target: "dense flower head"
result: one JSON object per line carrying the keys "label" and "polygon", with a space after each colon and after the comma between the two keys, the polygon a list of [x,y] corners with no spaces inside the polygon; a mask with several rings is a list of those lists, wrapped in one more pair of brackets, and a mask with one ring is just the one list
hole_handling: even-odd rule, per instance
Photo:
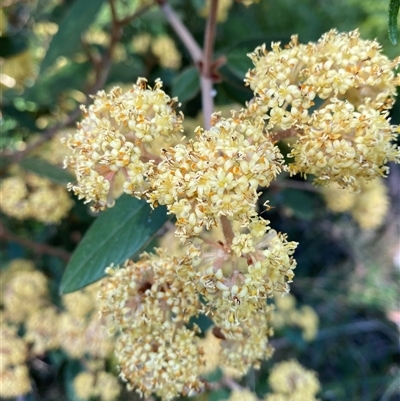
{"label": "dense flower head", "polygon": [[[213,319],[218,316],[218,325],[225,330],[229,330],[248,318],[250,312],[266,309],[266,299],[272,295],[273,291],[289,292],[288,282],[292,280],[296,263],[292,256],[297,245],[295,242],[288,242],[286,236],[271,229],[268,225],[268,221],[258,218],[251,221],[248,228],[235,232],[231,244],[219,240],[215,242],[199,240],[191,244],[188,249],[188,257],[196,270],[192,272],[197,291],[203,296],[206,302],[204,307]],[[184,264],[179,271],[184,271],[190,265]]]}
{"label": "dense flower head", "polygon": [[158,250],[157,255],[143,254],[140,262],[126,261],[123,268],[111,267],[106,270],[110,276],[101,283],[101,289],[99,297],[102,302],[102,314],[110,328],[114,325],[122,330],[132,327],[139,319],[154,319],[158,321],[169,319],[175,322],[186,322],[200,310],[200,304],[193,285],[187,285],[187,278],[177,274],[178,261],[172,257],[168,257],[163,250]]}
{"label": "dense flower head", "polygon": [[380,177],[370,181],[360,181],[360,192],[356,193],[343,189],[338,185],[331,185],[323,189],[322,193],[326,202],[328,209],[334,212],[349,212],[362,229],[376,229],[382,225],[389,209],[390,201],[388,195],[388,191],[386,186]]}
{"label": "dense flower head", "polygon": [[81,290],[70,294],[63,295],[62,300],[65,310],[58,315],[58,330],[57,335],[60,345],[64,350],[68,354],[74,358],[81,358],[86,355],[95,358],[105,359],[110,355],[114,348],[112,340],[108,335],[107,331],[99,317],[99,306],[96,302],[97,293],[100,287],[99,283],[95,283]]}
{"label": "dense flower head", "polygon": [[0,354],[0,397],[8,398],[20,396],[30,391],[31,387],[28,369],[26,365],[26,362],[28,358],[28,349],[26,341],[22,338],[18,336],[16,328],[5,325],[2,318],[2,325],[0,328],[0,337],[1,341]]}
{"label": "dense flower head", "polygon": [[31,173],[24,173],[16,168],[16,173],[2,181],[0,189],[0,196],[1,200],[0,207],[3,212],[12,217],[22,220],[31,218],[48,224],[53,223],[58,224],[68,213],[72,207],[73,203],[64,187],[53,183],[47,179]]}
{"label": "dense flower head", "polygon": [[173,69],[178,69],[181,65],[181,56],[177,48],[173,39],[166,35],[160,35],[153,40],[151,44],[151,48],[153,53],[159,60],[161,67]]}
{"label": "dense flower head", "polygon": [[382,113],[368,106],[361,106],[357,112],[350,103],[337,100],[322,109],[315,112],[294,145],[290,156],[294,158],[294,162],[289,165],[289,169],[292,174],[298,173],[315,175],[316,183],[327,185],[332,182],[337,182],[343,188],[348,187],[358,192],[361,180],[370,180],[380,176],[384,176],[388,171],[388,167],[384,165],[389,161],[400,162],[400,148],[390,142],[396,138],[399,127],[389,125],[386,113]]}
{"label": "dense flower head", "polygon": [[18,336],[17,331],[14,327],[8,326],[4,324],[0,327],[1,349],[0,347],[1,365],[1,371],[5,370],[6,367],[11,366],[24,364],[26,362],[28,355],[28,350],[26,342],[22,338]]}
{"label": "dense flower head", "polygon": [[139,262],[127,261],[123,269],[108,268],[109,277],[103,281],[99,297],[103,304],[101,312],[112,332],[119,330],[116,345],[116,354],[123,379],[128,382],[128,388],[135,388],[139,392],[147,396],[153,392],[167,401],[179,394],[191,394],[200,390],[202,384],[198,376],[202,362],[202,351],[197,345],[196,325],[192,330],[183,325],[201,309],[201,304],[193,286],[185,278],[177,274],[178,261],[167,255],[160,249],[157,255],[143,254]]}
{"label": "dense flower head", "polygon": [[[276,364],[271,371],[268,381],[274,393],[290,396],[297,396],[296,400],[305,400],[310,401],[315,400],[315,396],[320,389],[320,385],[315,373],[315,372],[306,369],[295,360],[291,360]],[[274,398],[267,398],[267,400],[274,400]]]}
{"label": "dense flower head", "polygon": [[227,401],[258,401],[257,395],[247,389],[243,389],[239,390],[234,390]]}
{"label": "dense flower head", "polygon": [[185,145],[181,144],[163,151],[161,161],[149,176],[152,188],[148,195],[149,201],[154,205],[160,204],[167,205],[169,212],[176,215],[177,235],[184,239],[198,235],[204,227],[209,229],[217,225],[218,217],[225,216],[232,220],[238,220],[244,225],[257,215],[255,208],[258,197],[258,186],[267,187],[282,170],[283,158],[278,149],[268,138],[261,118],[246,119],[242,113],[234,113],[232,118],[225,119],[214,113],[211,129],[207,131],[200,128],[196,130],[196,138]]}
{"label": "dense flower head", "polygon": [[141,320],[135,326],[121,334],[116,343],[116,354],[121,371],[120,375],[122,379],[128,382],[128,389],[135,389],[141,394],[148,396],[153,392],[164,400],[170,400],[179,394],[192,395],[200,391],[203,387],[203,382],[199,379],[200,367],[202,363],[202,351],[197,345],[197,338],[194,331],[170,321],[158,322],[151,320],[145,321]]}
{"label": "dense flower head", "polygon": [[5,399],[14,398],[21,396],[31,391],[32,388],[29,376],[29,368],[25,365],[17,365],[15,366],[10,366],[5,369],[0,371],[0,397]]}
{"label": "dense flower head", "polygon": [[388,189],[382,179],[379,178],[372,181],[363,183],[361,187],[361,193],[357,196],[357,200],[354,206],[351,210],[351,214],[354,219],[362,229],[366,230],[379,228],[382,225],[389,210],[390,204],[390,200],[388,194]]}
{"label": "dense flower head", "polygon": [[10,261],[7,265],[7,267],[0,270],[0,303],[3,303],[3,298],[4,290],[9,282],[17,275],[21,272],[27,272],[32,271],[36,268],[32,261],[20,258],[17,258]]}
{"label": "dense flower head", "polygon": [[31,352],[37,355],[41,355],[50,350],[56,349],[60,346],[59,329],[59,322],[57,310],[54,306],[48,306],[48,307],[37,309],[31,313],[26,322],[26,329],[25,338],[28,343],[31,344]]}
{"label": "dense flower head", "polygon": [[104,371],[97,372],[83,371],[74,378],[73,385],[76,395],[81,399],[85,400],[94,397],[98,397],[102,401],[111,401],[116,400],[121,390],[121,389],[117,378],[111,374]]}
{"label": "dense flower head", "polygon": [[263,115],[266,120],[267,128],[277,133],[279,139],[290,137],[296,139],[290,156],[295,159],[288,167],[292,174],[315,174],[315,183],[327,185],[331,182],[338,182],[341,187],[348,187],[358,192],[360,179],[370,180],[376,177],[385,175],[389,169],[383,165],[390,161],[400,162],[400,148],[390,143],[399,134],[399,127],[390,125],[387,109],[392,107],[396,93],[396,87],[400,85],[400,74],[395,75],[394,69],[400,65],[400,56],[392,61],[380,53],[380,45],[375,41],[360,40],[358,31],[347,33],[339,33],[334,29],[324,35],[317,43],[299,44],[297,36],[293,36],[291,41],[283,50],[278,43],[272,43],[272,51],[267,51],[264,44],[249,55],[255,66],[246,76],[246,82],[255,93],[255,98],[248,108],[254,112]]}
{"label": "dense flower head", "polygon": [[77,176],[77,183],[68,185],[80,199],[85,198],[86,202],[94,201],[93,209],[102,210],[114,203],[113,185],[117,174],[123,174],[125,178],[124,191],[139,197],[149,188],[145,176],[150,161],[158,157],[149,151],[154,140],[162,138],[166,144],[177,134],[182,131],[182,115],[175,112],[176,100],[166,95],[162,89],[162,82],[158,79],[153,88],[147,87],[147,80],[140,77],[131,90],[124,92],[117,86],[108,93],[101,91],[93,97],[95,102],[87,108],[81,106],[85,117],[78,125],[78,132],[66,141],[67,145],[73,152],[72,156],[66,158],[64,166],[73,168]]}
{"label": "dense flower head", "polygon": [[273,353],[273,348],[269,343],[269,339],[273,334],[273,330],[269,323],[270,321],[272,308],[267,306],[257,311],[249,312],[246,320],[241,321],[239,325],[231,326],[227,329],[221,328],[226,320],[224,316],[219,316],[215,314],[213,320],[216,324],[214,332],[218,334],[222,338],[220,359],[222,366],[229,368],[233,368],[242,375],[247,374],[251,368],[259,369],[263,360],[270,359]]}
{"label": "dense flower head", "polygon": [[318,315],[314,309],[307,305],[303,305],[297,309],[296,304],[296,300],[294,296],[290,294],[285,294],[285,296],[280,296],[280,294],[275,294],[274,300],[276,308],[273,310],[271,322],[273,327],[278,329],[284,326],[294,326],[300,328],[302,332],[302,336],[305,341],[310,341],[314,340],[318,332],[319,320]]}
{"label": "dense flower head", "polygon": [[[228,19],[229,11],[233,5],[234,1],[232,0],[220,0],[217,4],[216,18],[217,22],[224,22]],[[205,18],[209,16],[210,6],[211,6],[211,2],[210,0],[206,0],[204,6],[200,11],[199,9],[199,14],[201,17],[205,17]]]}
{"label": "dense flower head", "polygon": [[328,102],[332,98],[337,98],[351,102],[356,108],[367,103],[372,107],[379,109],[391,107],[400,79],[393,71],[400,63],[400,56],[392,61],[385,56],[381,54],[381,47],[378,42],[360,39],[358,30],[347,33],[339,33],[334,29],[323,35],[317,43],[299,44],[297,35],[292,36],[290,43],[282,49],[279,43],[272,43],[272,50],[268,51],[265,45],[259,47],[249,55],[256,67],[247,73],[245,81],[255,93],[257,101],[264,113],[268,113],[267,119],[269,128],[280,129],[287,129],[299,124],[307,123],[310,109],[320,99]]}
{"label": "dense flower head", "polygon": [[11,279],[4,289],[3,298],[4,312],[8,319],[13,322],[18,323],[22,322],[34,311],[48,303],[49,297],[47,282],[47,279],[44,274],[39,271],[25,272],[21,272]]}

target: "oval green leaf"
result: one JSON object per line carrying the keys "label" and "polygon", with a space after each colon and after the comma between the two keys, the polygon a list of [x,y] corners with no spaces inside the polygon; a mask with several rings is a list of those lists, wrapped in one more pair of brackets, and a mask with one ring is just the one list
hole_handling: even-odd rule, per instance
{"label": "oval green leaf", "polygon": [[24,169],[46,178],[55,183],[64,185],[69,182],[74,181],[74,177],[67,171],[59,167],[49,163],[39,158],[33,157],[31,158],[25,158],[20,161],[20,166]]}
{"label": "oval green leaf", "polygon": [[389,9],[389,17],[388,26],[389,38],[392,44],[395,45],[397,44],[397,37],[398,33],[397,28],[397,22],[400,6],[400,0],[390,0]]}
{"label": "oval green leaf", "polygon": [[71,56],[81,49],[80,43],[82,34],[87,30],[95,19],[100,9],[103,4],[104,0],[76,0],[73,4],[64,19],[60,24],[57,32],[52,39],[48,49],[40,67],[41,73],[53,64],[59,56],[67,57]]}
{"label": "oval green leaf", "polygon": [[63,276],[60,289],[61,294],[72,292],[82,288],[100,279],[105,276],[105,268],[113,263],[117,265],[123,262],[128,258],[134,258],[142,252],[168,218],[165,207],[159,207],[154,210],[143,200],[139,200],[128,195],[123,195],[117,201],[115,207],[106,211],[98,217],[86,233],[84,237],[74,252]]}
{"label": "oval green leaf", "polygon": [[175,79],[173,83],[172,90],[172,97],[178,97],[180,102],[185,102],[192,99],[198,94],[200,90],[200,86],[199,73],[196,67],[193,66],[186,69],[181,72]]}

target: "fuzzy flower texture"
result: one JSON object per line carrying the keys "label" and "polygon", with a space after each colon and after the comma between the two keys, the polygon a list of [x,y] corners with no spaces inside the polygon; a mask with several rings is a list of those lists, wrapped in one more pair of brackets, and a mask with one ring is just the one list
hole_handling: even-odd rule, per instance
{"label": "fuzzy flower texture", "polygon": [[[250,56],[255,66],[246,76],[246,82],[254,92],[254,99],[240,111],[232,111],[230,118],[223,118],[219,112],[213,115],[210,129],[196,128],[194,135],[183,136],[182,114],[176,111],[178,101],[166,95],[159,80],[151,88],[143,77],[126,93],[117,87],[109,93],[99,92],[87,109],[75,135],[71,135],[65,142],[73,152],[64,163],[75,170],[77,181],[68,187],[98,211],[113,206],[117,193],[116,183],[122,182],[124,192],[145,200],[154,208],[163,204],[176,218],[176,236],[180,242],[181,253],[174,256],[170,250],[159,249],[154,255],[144,253],[138,262],[128,261],[121,267],[110,266],[100,291],[103,317],[111,334],[116,336],[116,351],[121,377],[141,394],[149,396],[153,393],[167,401],[181,394],[194,395],[206,388],[202,373],[209,357],[199,329],[190,319],[204,313],[214,324],[208,335],[218,339],[218,365],[227,372],[234,370],[237,378],[273,354],[268,339],[272,334],[272,306],[266,301],[275,294],[288,293],[296,265],[293,255],[297,244],[269,226],[269,222],[260,217],[257,208],[260,187],[268,187],[282,171],[314,175],[317,183],[328,185],[332,182],[357,191],[360,183],[387,174],[387,161],[400,161],[400,149],[391,144],[400,128],[390,125],[388,117],[400,79],[393,71],[400,63],[400,57],[391,61],[381,54],[378,42],[361,40],[357,31],[342,34],[333,30],[324,35],[318,42],[300,46],[296,37],[283,49],[276,42],[268,52],[265,45],[258,48]],[[293,162],[287,166],[276,142],[286,139],[292,148]]]}

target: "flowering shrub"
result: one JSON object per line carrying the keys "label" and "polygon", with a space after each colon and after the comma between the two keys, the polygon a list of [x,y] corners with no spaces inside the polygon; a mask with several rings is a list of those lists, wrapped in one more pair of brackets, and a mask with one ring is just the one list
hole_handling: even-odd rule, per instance
{"label": "flowering shrub", "polygon": [[[231,118],[223,118],[217,113],[213,114],[209,131],[197,127],[194,140],[181,139],[180,143],[151,153],[146,144],[159,138],[169,140],[182,130],[182,116],[173,109],[178,99],[170,99],[161,89],[161,82],[157,81],[154,91],[146,86],[146,80],[142,78],[126,93],[115,87],[109,95],[99,92],[76,133],[66,142],[73,152],[65,164],[75,168],[79,186],[69,185],[79,197],[94,202],[94,210],[114,206],[112,188],[115,174],[121,170],[125,176],[124,192],[147,200],[153,206],[166,205],[169,213],[175,215],[176,234],[188,251],[183,258],[171,260],[164,250],[153,256],[144,254],[138,263],[127,261],[123,269],[106,271],[113,276],[106,280],[99,297],[107,302],[102,314],[109,317],[114,331],[121,331],[116,349],[122,376],[132,388],[147,396],[153,392],[165,399],[201,391],[200,367],[204,362],[197,344],[198,327],[187,328],[184,324],[202,312],[212,319],[221,341],[220,365],[236,369],[243,375],[272,354],[267,339],[272,333],[270,325],[271,308],[266,302],[275,292],[288,293],[296,264],[292,256],[297,244],[269,227],[269,222],[259,217],[256,208],[260,187],[268,187],[282,171],[315,175],[317,183],[336,183],[357,192],[362,182],[386,174],[386,161],[400,161],[400,148],[391,143],[399,129],[388,121],[386,110],[392,106],[396,87],[400,82],[392,70],[400,64],[400,57],[393,61],[380,54],[378,42],[360,41],[357,30],[344,35],[331,30],[316,43],[299,45],[295,36],[285,50],[273,43],[271,53],[263,45],[250,55],[255,66],[246,76],[246,82],[254,90],[254,100],[239,112],[233,111]],[[289,156],[295,159],[287,166],[276,142],[294,138]],[[223,235],[211,241],[212,230],[220,225]],[[310,112],[317,96],[324,101],[323,106]],[[233,221],[241,224],[235,231],[232,226]]]}
{"label": "flowering shrub", "polygon": [[[281,344],[273,339],[275,330],[284,342],[294,338],[305,347],[317,340],[320,321],[318,307],[288,293],[295,287],[299,268],[298,253],[304,262],[301,236],[288,222],[302,200],[288,201],[285,186],[320,192],[331,212],[349,212],[361,228],[370,232],[384,225],[390,202],[383,178],[389,174],[389,163],[400,163],[399,128],[390,118],[400,81],[400,57],[385,57],[378,41],[361,39],[360,31],[340,32],[334,29],[303,45],[295,34],[288,43],[273,41],[251,49],[244,64],[242,92],[247,94],[241,105],[221,111],[214,105],[213,86],[229,77],[232,55],[213,58],[216,24],[228,21],[231,9],[244,5],[213,0],[190,6],[207,19],[203,50],[168,1],[137,1],[129,13],[124,2],[109,0],[111,29],[106,35],[100,26],[70,40],[80,41],[93,70],[90,89],[70,90],[60,102],[61,122],[36,138],[15,142],[8,166],[0,187],[1,208],[8,221],[36,220],[46,224],[48,237],[54,224],[60,224],[58,231],[69,249],[80,241],[72,256],[59,248],[17,236],[1,225],[1,236],[24,245],[69,262],[62,276],[57,263],[34,264],[16,259],[1,273],[2,339],[1,397],[19,397],[33,390],[30,362],[52,357],[65,373],[72,398],[112,401],[123,391],[115,375],[142,397],[170,400],[180,396],[201,396],[229,388],[222,398],[274,401],[316,399],[322,388],[315,372],[305,369],[295,359],[272,366],[267,385],[252,392],[241,384],[242,378],[263,371]],[[155,4],[186,49],[186,55],[165,27],[127,39],[125,28],[152,8]],[[41,61],[41,70],[57,75],[66,65],[55,47],[68,38],[66,24],[61,24],[46,54],[36,55]],[[133,61],[128,49],[147,63],[148,73],[138,73],[116,86],[112,65],[121,60],[124,72]],[[75,0],[70,15],[98,13],[102,21],[101,4],[88,4]],[[204,120],[194,125],[190,110],[200,92]],[[91,215],[99,216],[81,239],[79,224],[88,225],[92,218],[81,204],[89,204]],[[36,122],[37,127],[51,123],[52,113]],[[192,65],[179,74],[179,69],[191,55]],[[63,129],[77,120],[80,111],[82,115],[75,130]],[[46,29],[40,39],[44,44],[49,40]],[[25,76],[18,71],[18,86]],[[258,1],[241,1],[246,7]],[[166,71],[177,76],[173,82]],[[300,269],[299,288],[304,277]],[[62,158],[65,172],[58,167]],[[71,111],[70,104],[81,104]]]}

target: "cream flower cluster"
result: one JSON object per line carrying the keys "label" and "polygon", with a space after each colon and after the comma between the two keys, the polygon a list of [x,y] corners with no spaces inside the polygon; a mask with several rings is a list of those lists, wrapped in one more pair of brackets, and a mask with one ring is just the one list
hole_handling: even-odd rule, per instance
{"label": "cream flower cluster", "polygon": [[20,396],[27,393],[31,390],[31,385],[29,377],[29,371],[26,365],[26,361],[28,357],[28,348],[27,344],[22,338],[18,336],[16,329],[5,325],[2,318],[2,325],[0,329],[1,346],[0,349],[0,397],[5,398],[12,398]]}
{"label": "cream flower cluster", "polygon": [[[62,301],[64,308],[54,304],[51,300],[46,276],[35,268],[32,262],[21,259],[15,259],[5,268],[0,271],[0,279],[1,324],[0,333],[1,342],[0,353],[1,362],[0,371],[0,397],[8,398],[21,396],[31,390],[31,380],[29,374],[29,361],[37,356],[41,358],[49,351],[61,349],[72,358],[83,360],[90,374],[96,376],[96,396],[100,393],[102,401],[111,401],[116,399],[121,389],[117,377],[105,372],[105,363],[110,356],[114,347],[99,319],[95,301],[99,285],[95,284],[65,297]],[[22,333],[20,338],[17,333]]]}
{"label": "cream flower cluster", "polygon": [[272,326],[276,329],[282,328],[284,326],[294,326],[300,328],[302,332],[302,336],[305,341],[311,341],[315,339],[318,333],[319,319],[318,315],[314,309],[308,305],[303,305],[299,308],[296,308],[296,300],[294,296],[290,294],[275,294],[275,304],[276,308],[273,310],[272,317]]}
{"label": "cream flower cluster", "polygon": [[334,212],[349,212],[362,229],[366,230],[379,228],[384,221],[390,206],[390,202],[387,188],[380,177],[368,182],[360,182],[360,193],[355,193],[341,188],[337,185],[331,185],[323,189],[323,195],[328,208]]}
{"label": "cream flower cluster", "polygon": [[389,161],[400,162],[400,149],[390,142],[397,137],[398,128],[390,125],[386,113],[366,106],[360,106],[358,113],[351,104],[335,99],[331,99],[332,103],[314,113],[310,118],[308,125],[304,125],[303,131],[294,145],[291,155],[295,160],[289,167],[291,173],[314,174],[316,183],[326,185],[332,182],[338,183],[341,187],[352,189],[356,191],[360,189],[360,180],[371,180],[377,177],[386,175],[389,169],[385,164]]}
{"label": "cream flower cluster", "polygon": [[231,245],[219,241],[215,243],[205,242],[198,244],[192,244],[188,250],[188,254],[192,265],[196,267],[195,279],[197,290],[207,302],[205,305],[206,311],[218,320],[217,325],[228,331],[248,318],[250,312],[256,312],[267,308],[266,301],[268,297],[272,296],[273,290],[285,293],[289,291],[288,282],[291,282],[294,275],[293,270],[297,264],[292,256],[297,245],[295,242],[288,242],[286,236],[276,232],[268,227],[269,222],[262,219],[252,220],[247,230],[249,234],[236,233]]}
{"label": "cream flower cluster", "polygon": [[267,395],[264,401],[317,401],[316,395],[320,389],[320,384],[315,373],[315,372],[306,369],[295,360],[291,360],[276,364],[271,371],[268,381],[274,393]]}
{"label": "cream flower cluster", "polygon": [[[76,134],[66,141],[73,153],[64,163],[76,170],[77,183],[69,186],[81,198],[93,203],[96,211],[114,205],[115,180],[122,176],[126,193],[146,200],[154,208],[163,204],[175,218],[176,235],[182,248],[174,257],[166,250],[158,250],[155,255],[143,254],[138,262],[127,261],[122,268],[109,267],[99,295],[102,304],[102,317],[111,334],[116,335],[116,354],[123,379],[142,395],[149,396],[153,393],[167,401],[178,395],[194,394],[204,389],[202,365],[206,364],[207,352],[203,352],[199,341],[200,329],[188,321],[199,314],[206,314],[214,324],[210,335],[218,339],[220,367],[234,369],[239,377],[273,354],[268,340],[272,333],[272,307],[267,301],[276,293],[288,293],[296,264],[293,256],[297,243],[288,241],[287,236],[272,229],[268,221],[259,217],[258,203],[261,187],[268,187],[282,171],[314,175],[318,184],[336,182],[341,186],[358,190],[360,180],[370,180],[387,173],[386,163],[392,160],[399,161],[399,149],[390,143],[396,136],[399,128],[390,125],[387,113],[392,104],[399,79],[393,72],[400,59],[392,61],[381,55],[379,45],[373,41],[362,41],[356,31],[345,35],[332,30],[315,43],[300,46],[295,36],[285,50],[275,43],[269,53],[263,45],[251,55],[255,68],[247,73],[246,82],[255,93],[255,98],[243,109],[224,119],[220,113],[213,114],[210,129],[195,128],[195,138],[185,141],[177,135],[182,131],[182,115],[175,111],[176,100],[168,97],[162,90],[158,80],[152,90],[141,77],[128,93],[116,87],[108,94],[100,92],[88,108]],[[298,142],[291,142],[293,163],[286,165],[276,142],[291,136]],[[292,393],[278,393],[272,396],[288,398]],[[167,244],[168,250],[176,250],[173,245]]]}
{"label": "cream flower cluster", "polygon": [[64,187],[53,183],[47,179],[38,176],[32,173],[23,173],[17,169],[17,173],[3,180],[0,187],[0,208],[2,212],[14,218],[23,220],[32,218],[47,224],[59,224],[64,217],[68,214],[73,205],[73,203]]}
{"label": "cream flower cluster", "polygon": [[73,386],[76,394],[80,399],[85,400],[95,397],[102,401],[113,401],[119,396],[120,388],[117,378],[111,374],[104,371],[100,371],[95,373],[89,371],[85,371],[78,374],[73,381]]}
{"label": "cream flower cluster", "polygon": [[317,43],[299,44],[297,36],[293,36],[291,41],[283,50],[278,43],[272,43],[272,51],[267,51],[264,44],[249,55],[255,66],[246,76],[246,82],[256,94],[252,109],[264,116],[268,129],[285,136],[298,137],[290,155],[295,161],[289,166],[291,174],[314,174],[318,183],[326,185],[332,182],[337,182],[343,187],[359,189],[358,180],[362,178],[369,180],[375,177],[386,174],[388,169],[384,165],[389,161],[400,162],[400,149],[390,143],[399,134],[399,127],[390,125],[386,110],[392,107],[396,91],[396,86],[400,86],[400,74],[396,76],[393,70],[400,65],[400,56],[392,61],[382,54],[379,42],[360,39],[358,30],[348,33],[339,33],[334,29],[323,35]]}
{"label": "cream flower cluster", "polygon": [[182,116],[175,112],[175,100],[166,95],[162,88],[162,82],[157,80],[153,89],[148,87],[146,79],[140,78],[130,91],[123,93],[121,89],[116,87],[107,95],[103,90],[94,96],[94,103],[88,109],[82,107],[85,117],[78,126],[78,132],[66,141],[67,145],[73,152],[72,156],[66,158],[64,166],[74,168],[77,178],[77,183],[69,184],[69,188],[81,199],[85,198],[87,202],[93,201],[93,210],[102,210],[114,204],[113,186],[118,174],[123,174],[125,179],[124,192],[140,197],[148,188],[148,184],[145,179],[145,174],[149,167],[149,161],[158,157],[149,152],[150,143],[161,137],[166,143],[170,142],[171,138],[182,131]]}
{"label": "cream flower cluster", "polygon": [[185,326],[190,318],[198,314],[201,309],[200,301],[193,286],[177,273],[178,259],[169,257],[159,249],[157,255],[144,254],[139,262],[127,261],[123,269],[109,267],[107,271],[111,276],[103,281],[99,296],[103,306],[101,312],[112,334],[117,330],[116,354],[121,371],[120,375],[128,384],[129,389],[135,388],[140,394],[148,396],[153,392],[164,399],[169,400],[180,394],[188,395],[199,392],[203,385],[199,377],[200,367],[202,363],[202,350],[197,346],[196,328],[190,329]]}
{"label": "cream flower cluster", "polygon": [[283,158],[277,147],[272,144],[264,130],[263,120],[259,118],[246,118],[243,113],[233,113],[232,118],[225,119],[214,113],[211,130],[196,129],[196,140],[191,140],[188,145],[179,144],[164,151],[161,156],[161,161],[148,177],[153,190],[147,195],[153,205],[161,204],[167,206],[170,212],[176,215],[177,235],[184,239],[197,235],[205,228],[210,229],[218,224],[218,218],[225,216],[246,225],[257,215],[256,208],[259,187],[268,187],[270,183],[282,170]]}

